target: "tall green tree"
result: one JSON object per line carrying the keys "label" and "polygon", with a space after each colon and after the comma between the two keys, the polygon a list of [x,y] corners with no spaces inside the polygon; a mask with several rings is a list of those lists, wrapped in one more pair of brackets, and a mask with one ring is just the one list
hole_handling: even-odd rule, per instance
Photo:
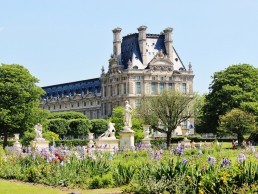
{"label": "tall green tree", "polygon": [[257,131],[256,130],[256,126],[255,117],[250,113],[245,112],[239,109],[232,109],[232,110],[226,113],[225,115],[221,116],[220,117],[220,125],[218,130],[219,130],[221,134],[237,134],[239,146],[240,144],[241,146],[244,139],[243,135],[253,132]]}
{"label": "tall green tree", "polygon": [[246,111],[253,113],[257,118],[258,102],[258,69],[248,64],[239,64],[237,65],[233,65],[222,71],[214,73],[212,82],[209,88],[209,93],[205,99],[205,104],[203,108],[202,128],[206,130],[206,132],[211,132],[216,133],[219,125],[219,117],[226,114],[226,113],[234,108],[239,108]]}
{"label": "tall green tree", "polygon": [[196,92],[195,94],[194,92],[194,97],[193,114],[194,118],[195,130],[197,133],[201,133],[202,132],[202,128],[201,130],[200,126],[202,122],[203,112],[203,107],[205,102],[205,98],[206,94],[203,94],[201,95]]}
{"label": "tall green tree", "polygon": [[169,149],[172,134],[173,130],[175,130],[177,126],[192,116],[192,111],[191,102],[194,99],[190,95],[186,95],[179,92],[173,91],[164,91],[158,96],[150,97],[146,97],[142,99],[141,104],[137,109],[139,117],[143,118],[144,124],[149,124],[154,129],[167,134],[167,146]]}
{"label": "tall green tree", "polygon": [[39,102],[40,96],[44,94],[44,90],[35,84],[39,81],[36,77],[31,75],[29,71],[21,65],[13,64],[12,65],[2,64],[0,67],[0,111],[1,109],[0,118],[0,132],[4,137],[4,148],[7,144],[7,138],[14,133],[18,133],[23,134],[27,129],[31,128],[36,124],[34,118],[38,116],[39,108]]}

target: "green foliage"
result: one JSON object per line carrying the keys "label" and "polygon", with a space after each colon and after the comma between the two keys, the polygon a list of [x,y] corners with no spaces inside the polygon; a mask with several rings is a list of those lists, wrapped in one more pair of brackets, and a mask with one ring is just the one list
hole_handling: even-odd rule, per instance
{"label": "green foliage", "polygon": [[203,115],[202,122],[200,126],[203,132],[216,132],[219,125],[219,117],[234,108],[239,108],[246,111],[253,113],[257,118],[258,102],[258,69],[250,65],[246,64],[240,64],[238,65],[233,65],[222,71],[214,73],[212,82],[210,86],[210,90],[209,94],[205,97],[205,104],[203,107]]}
{"label": "green foliage", "polygon": [[[116,132],[123,130],[124,124],[124,107],[120,106],[115,108],[114,107],[112,114],[110,118],[109,117],[110,122],[115,123],[115,126]],[[143,121],[139,118],[136,111],[134,109],[131,114],[132,126],[132,131],[133,129],[136,133],[135,134],[135,142],[140,142],[141,138],[142,140],[144,136],[142,129],[143,125]]]}
{"label": "green foliage", "polygon": [[43,135],[43,139],[44,137],[47,141],[52,142],[54,140],[55,141],[59,140],[59,135],[51,131],[47,131],[42,134]]}
{"label": "green foliage", "polygon": [[194,114],[193,112],[194,118],[195,130],[197,133],[201,133],[202,132],[199,126],[200,126],[202,122],[203,112],[203,107],[205,103],[205,97],[207,94],[200,95],[197,93],[195,93],[194,96],[194,106],[193,104],[194,108],[193,107]]}
{"label": "green foliage", "polygon": [[35,119],[40,118],[41,112],[39,108],[39,102],[40,96],[44,94],[43,89],[36,85],[39,80],[30,74],[27,69],[20,65],[14,64],[10,65],[2,64],[0,67],[0,130],[0,134],[4,135],[5,143],[7,143],[7,137],[14,133],[18,133],[22,134],[28,129],[35,125]]}
{"label": "green foliage", "polygon": [[[141,104],[137,109],[138,115],[143,120],[145,124],[151,125],[153,129],[167,133],[167,147],[169,147],[171,135],[173,130],[180,124],[184,121],[190,118],[191,114],[189,106],[192,100],[191,96],[183,94],[179,92],[173,91],[164,91],[158,96],[150,97],[146,97],[142,99]],[[163,127],[159,126],[162,125]]]}
{"label": "green foliage", "polygon": [[68,124],[68,123],[65,119],[59,118],[55,118],[57,119],[49,119],[48,122],[48,130],[58,134],[61,135],[66,135],[69,127]]}
{"label": "green foliage", "polygon": [[74,139],[72,140],[59,140],[55,141],[56,146],[62,146],[60,145],[65,146],[71,147],[76,146],[86,146],[88,144],[88,140]]}
{"label": "green foliage", "polygon": [[66,120],[75,119],[87,119],[87,118],[83,113],[70,111],[68,112],[55,112],[50,114],[48,118],[50,119],[54,119],[61,118]]}
{"label": "green foliage", "polygon": [[87,135],[92,128],[92,126],[90,120],[86,118],[87,119],[72,119],[68,121],[69,128],[68,131],[67,135],[79,136],[82,135]]}
{"label": "green foliage", "polygon": [[223,133],[236,134],[238,135],[238,141],[241,146],[244,139],[243,135],[248,134],[251,132],[253,132],[256,130],[256,126],[255,117],[251,114],[243,111],[239,109],[232,109],[232,110],[226,113],[225,115],[220,117],[220,120],[219,133]]}
{"label": "green foliage", "polygon": [[104,133],[108,128],[108,121],[104,119],[93,119],[92,121],[91,119],[92,129],[90,131],[95,134],[98,135],[100,135]]}
{"label": "green foliage", "polygon": [[116,131],[121,131],[123,129],[124,125],[124,107],[120,106],[119,107],[113,108],[112,114],[110,118],[109,119],[110,122],[115,123],[115,127]]}
{"label": "green foliage", "polygon": [[31,131],[29,130],[25,132],[21,139],[21,143],[23,146],[27,146],[30,145],[30,142],[35,139],[36,135],[35,131]]}

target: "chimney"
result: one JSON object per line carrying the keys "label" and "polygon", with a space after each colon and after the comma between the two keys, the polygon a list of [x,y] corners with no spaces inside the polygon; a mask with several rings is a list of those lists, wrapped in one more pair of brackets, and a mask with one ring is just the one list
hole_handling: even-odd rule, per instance
{"label": "chimney", "polygon": [[142,56],[142,61],[143,65],[147,65],[146,47],[146,31],[147,27],[145,26],[140,26],[138,29],[139,34],[138,39],[138,43],[140,48],[141,58]]}
{"label": "chimney", "polygon": [[120,33],[122,29],[118,27],[112,30],[113,32],[113,53],[114,57],[119,57],[121,54],[121,42]]}
{"label": "chimney", "polygon": [[172,38],[172,34],[173,28],[167,27],[169,28],[167,28],[163,31],[165,35],[165,40],[164,40],[166,51],[167,54],[170,60],[173,61],[173,49],[172,42],[173,42]]}

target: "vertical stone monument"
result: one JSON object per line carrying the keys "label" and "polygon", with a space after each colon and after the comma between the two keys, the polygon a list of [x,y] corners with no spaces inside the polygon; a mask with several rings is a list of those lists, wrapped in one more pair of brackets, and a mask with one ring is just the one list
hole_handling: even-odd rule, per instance
{"label": "vertical stone monument", "polygon": [[100,135],[98,139],[94,140],[96,141],[96,146],[99,148],[101,148],[105,150],[110,151],[114,150],[114,148],[118,148],[119,141],[120,140],[116,139],[115,134],[115,129],[114,125],[116,124],[109,122],[107,131],[101,135]]}
{"label": "vertical stone monument", "polygon": [[34,128],[36,133],[36,137],[35,137],[34,141],[31,142],[31,146],[34,148],[36,148],[40,150],[45,149],[49,149],[49,141],[46,141],[42,136],[42,125],[38,123]]}
{"label": "vertical stone monument", "polygon": [[90,148],[94,146],[94,142],[93,141],[94,137],[94,133],[89,133],[88,136],[89,141],[88,144],[89,149]]}
{"label": "vertical stone monument", "polygon": [[125,149],[134,147],[134,136],[135,132],[131,129],[132,125],[131,118],[131,114],[132,108],[127,100],[126,102],[125,100],[124,115],[124,125],[123,130],[119,132],[120,138],[120,149]]}
{"label": "vertical stone monument", "polygon": [[15,138],[14,136],[15,142],[13,146],[16,150],[21,150],[22,146],[22,145],[19,141],[19,134],[17,133],[18,134],[14,134]]}
{"label": "vertical stone monument", "polygon": [[149,127],[151,126],[149,125],[144,125],[143,127],[144,139],[142,139],[142,144],[146,147],[151,147],[151,143],[150,142],[151,138],[149,137],[150,133]]}

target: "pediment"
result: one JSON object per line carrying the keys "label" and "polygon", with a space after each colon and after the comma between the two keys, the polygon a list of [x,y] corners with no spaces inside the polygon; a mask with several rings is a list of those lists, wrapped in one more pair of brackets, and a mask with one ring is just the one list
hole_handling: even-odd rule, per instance
{"label": "pediment", "polygon": [[57,97],[53,97],[48,101],[51,103],[57,102],[57,100],[58,102]]}
{"label": "pediment", "polygon": [[69,96],[65,96],[60,99],[63,101],[69,101],[70,100]]}
{"label": "pediment", "polygon": [[153,71],[157,70],[162,71],[172,71],[174,70],[173,63],[171,62],[169,58],[163,57],[165,58],[153,58],[150,62],[149,64],[149,68]]}
{"label": "pediment", "polygon": [[74,100],[78,100],[82,98],[81,95],[82,94],[75,94],[73,97]]}
{"label": "pediment", "polygon": [[86,94],[82,97],[87,98],[94,98],[96,96],[91,92]]}

